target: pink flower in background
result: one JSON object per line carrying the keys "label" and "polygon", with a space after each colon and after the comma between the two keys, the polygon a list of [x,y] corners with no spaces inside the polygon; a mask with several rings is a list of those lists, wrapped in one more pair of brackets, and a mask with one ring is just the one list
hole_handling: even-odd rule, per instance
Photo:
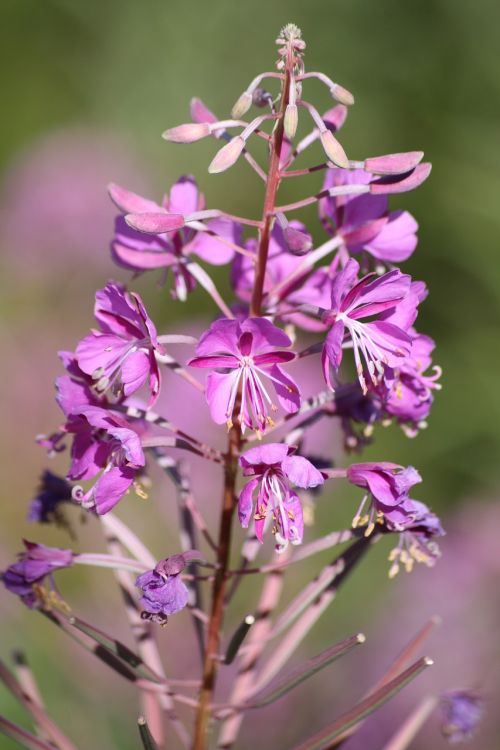
{"label": "pink flower in background", "polygon": [[237,416],[243,433],[247,428],[263,431],[273,421],[268,413],[277,411],[264,381],[271,380],[281,407],[290,413],[297,411],[300,405],[300,394],[297,386],[290,376],[282,371],[280,365],[289,362],[295,358],[294,352],[281,350],[277,347],[289,347],[293,344],[284,332],[264,318],[250,318],[241,322],[234,320],[216,320],[201,337],[196,349],[197,356],[188,363],[191,367],[216,369],[222,371],[211,373],[207,376],[206,395],[212,417],[216,423],[231,425],[239,387],[241,382],[241,399]]}
{"label": "pink flower in background", "polygon": [[[357,196],[324,197],[320,202],[320,217],[325,228],[331,234],[337,233],[341,235],[349,252],[355,254],[365,251],[378,260],[390,263],[394,263],[407,260],[415,249],[418,241],[416,234],[419,225],[408,211],[389,212],[387,195],[364,194]],[[335,168],[327,170],[323,186],[324,190],[337,186],[352,184],[367,184],[377,177],[361,169],[348,170]]]}
{"label": "pink flower in background", "polygon": [[[253,512],[255,521],[255,534],[262,543],[266,521],[272,520],[277,552],[283,552],[290,542],[295,545],[302,542],[304,522],[299,496],[292,490],[292,485],[303,488],[313,488],[324,484],[324,476],[305,457],[293,455],[296,449],[292,446],[281,443],[272,443],[252,448],[241,455],[240,462],[244,476],[254,476],[246,485],[239,495],[238,510],[241,525],[245,528],[249,525]],[[259,487],[254,511],[253,493]]]}
{"label": "pink flower in background", "polygon": [[[187,263],[189,256],[194,254],[211,265],[224,265],[232,259],[235,253],[230,244],[239,244],[241,236],[241,226],[225,218],[214,218],[206,223],[206,232],[182,226],[174,231],[167,232],[163,231],[137,231],[123,215],[116,218],[115,233],[111,246],[113,257],[120,266],[139,272],[160,268],[171,269],[173,276],[173,297],[183,301],[196,285],[196,279],[189,269]],[[160,204],[142,197],[115,184],[109,186],[110,196],[120,210],[135,218],[171,216],[182,217],[204,209],[204,197],[199,191],[195,179],[186,175],[176,182]]]}
{"label": "pink flower in background", "polygon": [[149,189],[149,180],[129,144],[114,132],[75,128],[53,132],[33,143],[17,155],[7,171],[0,189],[0,243],[4,256],[13,268],[20,266],[25,274],[42,278],[53,276],[55,270],[67,272],[76,270],[88,276],[96,274],[98,269],[111,267],[106,249],[109,243],[109,234],[113,219],[113,209],[103,200],[110,173],[124,181],[134,180],[139,189]]}

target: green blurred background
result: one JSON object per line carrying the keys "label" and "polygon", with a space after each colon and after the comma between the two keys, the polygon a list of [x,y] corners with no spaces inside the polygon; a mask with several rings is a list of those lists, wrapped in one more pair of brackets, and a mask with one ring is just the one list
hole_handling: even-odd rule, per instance
{"label": "green blurred background", "polygon": [[[498,253],[500,177],[500,71],[498,45],[500,6],[493,0],[313,0],[191,1],[0,0],[0,85],[3,115],[0,121],[0,332],[5,396],[0,445],[4,465],[0,564],[9,564],[23,535],[61,546],[69,543],[62,532],[34,530],[25,523],[26,506],[46,461],[32,436],[53,429],[59,418],[53,402],[53,380],[59,372],[56,349],[73,347],[90,325],[94,290],[109,277],[126,278],[107,257],[113,216],[104,187],[112,180],[156,197],[181,174],[194,173],[212,206],[222,206],[232,213],[258,214],[261,190],[242,164],[226,175],[209,178],[206,168],[215,150],[213,142],[178,148],[159,139],[163,129],[189,120],[189,98],[199,96],[222,118],[254,75],[274,65],[276,31],[289,20],[299,24],[308,43],[306,68],[321,70],[354,92],[357,100],[340,137],[351,158],[422,148],[435,167],[429,181],[418,191],[395,200],[392,205],[409,209],[420,223],[418,250],[404,269],[427,282],[431,291],[419,317],[419,328],[437,339],[436,362],[443,366],[443,390],[437,397],[428,428],[416,440],[403,440],[399,429],[379,430],[367,456],[417,465],[425,479],[418,496],[452,521],[465,503],[488,505],[495,497],[499,481],[500,403],[497,395],[500,268]],[[39,618],[2,594],[2,658],[23,640],[54,712],[84,747],[135,748],[133,689],[116,685],[100,666],[88,665]],[[346,591],[332,628],[340,636],[382,616],[385,556],[377,551],[368,577],[358,575],[350,591]],[[111,623],[107,598],[120,605],[106,585],[78,571],[63,578],[73,603],[95,613],[95,622]],[[137,283],[160,325],[170,326],[186,313],[148,280]],[[22,714],[0,688],[0,711],[22,722]],[[289,183],[283,190],[285,201],[306,195],[309,183]],[[326,90],[311,85],[320,112],[330,106]],[[137,526],[154,543],[161,539],[159,531],[149,532],[146,511]],[[197,292],[194,305],[197,319],[211,308]],[[325,624],[311,647],[328,642],[329,626]],[[94,686],[80,685],[79,674],[96,677]],[[98,688],[104,684],[109,700],[105,705]],[[323,508],[319,521],[332,527]],[[303,216],[312,229],[313,210]],[[87,528],[82,539],[94,539]]]}

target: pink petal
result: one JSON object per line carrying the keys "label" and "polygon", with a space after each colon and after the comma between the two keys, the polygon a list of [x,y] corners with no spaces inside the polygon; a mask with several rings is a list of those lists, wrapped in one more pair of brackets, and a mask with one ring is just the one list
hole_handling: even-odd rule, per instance
{"label": "pink petal", "polygon": [[228,411],[230,411],[230,399],[234,383],[239,374],[237,370],[229,374],[211,373],[208,375],[206,383],[206,397],[209,407],[212,419],[218,424],[224,424],[230,419],[231,415]]}
{"label": "pink petal", "polygon": [[147,354],[141,351],[136,351],[127,356],[121,368],[121,378],[124,385],[124,394],[127,396],[133,393],[141,387],[145,382],[148,376],[150,369],[150,360]]}
{"label": "pink petal", "polygon": [[387,194],[395,194],[409,191],[414,189],[421,185],[427,178],[431,172],[432,166],[430,163],[423,163],[418,165],[415,169],[408,174],[385,177],[370,183],[370,193],[374,195]]}
{"label": "pink petal", "polygon": [[278,365],[273,365],[269,371],[272,376],[281,383],[273,381],[273,385],[277,394],[279,402],[283,409],[289,413],[295,413],[300,407],[301,400],[299,388],[293,379],[289,375],[284,373]]}
{"label": "pink petal", "polygon": [[302,488],[316,487],[324,483],[324,477],[313,465],[310,461],[301,456],[292,456],[285,457],[282,463],[282,470],[291,482],[295,485]]}
{"label": "pink petal", "polygon": [[240,523],[243,528],[248,528],[251,519],[253,507],[253,493],[260,480],[257,477],[248,482],[242,490],[239,497],[238,504],[238,515]]}
{"label": "pink petal", "polygon": [[155,202],[145,198],[114,183],[108,184],[108,193],[115,204],[119,209],[125,213],[136,213],[155,212],[162,208]]}
{"label": "pink petal", "polygon": [[193,213],[201,209],[203,204],[203,197],[199,192],[197,184],[194,178],[190,176],[183,176],[172,187],[169,192],[168,207],[169,213],[173,214],[184,215]]}
{"label": "pink petal", "polygon": [[401,174],[409,171],[415,168],[421,161],[424,155],[422,151],[412,151],[410,152],[398,153],[376,157],[372,157],[365,160],[365,167],[366,171],[379,174],[384,174],[388,175],[395,174]]}
{"label": "pink petal", "polygon": [[155,234],[161,234],[177,230],[183,227],[185,223],[183,215],[171,214],[158,212],[154,213],[127,214],[124,219],[130,227],[141,232]]}

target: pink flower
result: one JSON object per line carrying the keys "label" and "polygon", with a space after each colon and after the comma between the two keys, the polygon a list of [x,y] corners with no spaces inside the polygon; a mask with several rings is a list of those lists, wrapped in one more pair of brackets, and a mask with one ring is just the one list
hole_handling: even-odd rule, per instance
{"label": "pink flower", "polygon": [[[196,287],[196,281],[186,264],[192,254],[213,265],[227,264],[233,257],[234,251],[229,244],[240,244],[241,226],[225,218],[215,218],[205,223],[208,232],[198,231],[183,225],[173,231],[151,232],[139,231],[128,223],[122,215],[116,218],[115,235],[111,246],[113,257],[120,266],[136,271],[142,271],[160,268],[171,269],[173,276],[173,297],[185,301],[188,293]],[[120,210],[132,217],[139,217],[143,223],[150,217],[182,217],[204,209],[204,196],[199,192],[194,177],[180,177],[160,204],[113,184],[109,188],[111,198]]]}
{"label": "pink flower", "polygon": [[97,391],[103,392],[109,389],[115,394],[128,396],[136,391],[149,379],[150,405],[156,401],[160,387],[160,373],[155,353],[163,354],[164,350],[158,340],[155,326],[149,317],[139,295],[135,294],[128,295],[123,287],[113,282],[109,282],[106,287],[96,292],[95,316],[100,326],[100,331],[95,330],[88,336],[81,340],[76,349],[76,360],[81,370],[92,377]]}
{"label": "pink flower", "polygon": [[[351,195],[323,198],[320,202],[320,217],[325,228],[331,234],[340,234],[343,238],[346,246],[350,253],[367,252],[376,259],[391,263],[400,262],[408,259],[415,249],[418,241],[416,235],[418,224],[410,213],[403,211],[389,212],[387,195],[366,193],[361,195]],[[327,171],[323,187],[324,191],[336,186],[350,184],[369,184],[376,176],[360,169],[348,170],[334,168]]]}
{"label": "pink flower", "polygon": [[[371,382],[376,385],[384,375],[386,367],[398,367],[411,353],[411,338],[405,330],[413,321],[418,300],[416,294],[410,298],[411,277],[396,269],[380,276],[370,274],[357,282],[359,264],[351,258],[344,268],[336,276],[332,284],[331,299],[331,309],[322,315],[323,321],[332,326],[325,340],[322,357],[325,380],[331,387],[330,364],[337,371],[342,361],[344,336],[347,331],[351,339],[359,381],[363,392],[367,391],[362,359],[364,358]],[[401,302],[405,306],[404,321],[398,325],[385,319],[388,313],[396,311]],[[363,318],[373,318],[377,318],[366,323]],[[406,310],[409,305],[412,312]]]}
{"label": "pink flower", "polygon": [[231,426],[238,393],[241,386],[241,396],[237,417],[243,433],[246,428],[263,430],[274,421],[268,414],[277,410],[264,381],[271,380],[281,407],[290,413],[297,411],[300,405],[299,389],[293,380],[283,372],[279,365],[294,360],[294,352],[281,350],[276,347],[290,347],[292,343],[286,334],[264,318],[250,318],[242,321],[224,319],[215,321],[201,337],[196,350],[198,355],[188,363],[196,368],[217,368],[220,372],[210,373],[207,378],[206,395],[212,417],[216,423]]}
{"label": "pink flower", "polygon": [[254,504],[253,495],[255,490],[259,485],[254,515],[256,536],[262,543],[266,522],[271,518],[273,523],[272,531],[275,536],[276,550],[281,553],[289,544],[301,544],[303,536],[303,515],[299,498],[290,485],[294,485],[303,488],[312,488],[323,484],[324,476],[315,468],[312,463],[303,457],[293,455],[297,448],[281,443],[273,443],[253,448],[245,452],[240,458],[244,476],[254,476],[241,491],[238,504],[239,519],[242,527],[247,528],[251,518]]}

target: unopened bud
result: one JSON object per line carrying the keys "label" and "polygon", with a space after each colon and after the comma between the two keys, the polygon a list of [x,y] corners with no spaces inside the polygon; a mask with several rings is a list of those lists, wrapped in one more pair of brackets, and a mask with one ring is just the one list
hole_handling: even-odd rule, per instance
{"label": "unopened bud", "polygon": [[232,109],[232,117],[235,119],[241,119],[246,113],[250,108],[252,104],[252,95],[248,91],[244,91],[241,95],[237,101],[234,105]]}
{"label": "unopened bud", "polygon": [[306,254],[312,247],[313,243],[310,235],[300,230],[290,226],[287,226],[283,231],[284,236],[289,252],[294,255],[299,256]]}
{"label": "unopened bud", "polygon": [[322,145],[325,152],[329,159],[335,164],[340,167],[345,168],[349,168],[349,161],[342,146],[329,130],[325,130],[320,135]]}
{"label": "unopened bud", "polygon": [[241,154],[245,146],[245,140],[240,136],[236,136],[219,151],[214,158],[209,166],[208,171],[213,174],[222,172],[233,166]]}
{"label": "unopened bud", "polygon": [[353,105],[355,100],[353,95],[346,89],[338,84],[336,84],[330,89],[330,93],[335,100],[344,105],[349,106]]}
{"label": "unopened bud", "polygon": [[365,160],[365,170],[371,172],[381,174],[401,174],[409,171],[417,166],[420,162],[424,155],[422,151],[414,151],[402,153],[392,154],[376,157],[369,158]]}
{"label": "unopened bud", "polygon": [[293,104],[288,104],[285,111],[284,122],[284,131],[286,136],[289,140],[293,139],[296,133],[298,121],[298,113],[297,106]]}
{"label": "unopened bud", "polygon": [[166,130],[161,137],[168,141],[187,144],[200,140],[210,135],[209,123],[188,123]]}
{"label": "unopened bud", "polygon": [[159,213],[126,214],[125,219],[126,223],[132,228],[138,231],[151,234],[161,234],[177,230],[183,227],[185,223],[183,215],[178,214]]}

